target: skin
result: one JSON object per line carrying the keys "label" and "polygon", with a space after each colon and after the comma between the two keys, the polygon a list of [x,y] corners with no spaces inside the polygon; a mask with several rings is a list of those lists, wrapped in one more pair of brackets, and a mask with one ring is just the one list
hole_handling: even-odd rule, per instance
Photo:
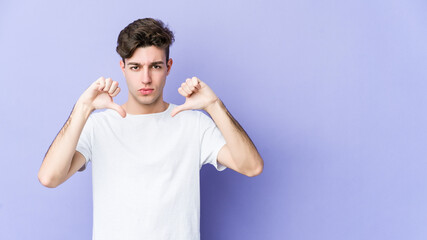
{"label": "skin", "polygon": [[[129,90],[128,95],[128,99],[126,103],[122,105],[123,109],[128,113],[133,114],[145,114],[165,111],[169,104],[163,101],[163,90],[166,82],[166,78],[169,74],[173,63],[173,59],[169,59],[166,63],[166,58],[164,50],[154,46],[137,48],[131,58],[125,59],[125,63],[120,60],[120,66],[126,81]],[[155,90],[152,93],[145,95],[138,91],[140,88],[151,88]]]}

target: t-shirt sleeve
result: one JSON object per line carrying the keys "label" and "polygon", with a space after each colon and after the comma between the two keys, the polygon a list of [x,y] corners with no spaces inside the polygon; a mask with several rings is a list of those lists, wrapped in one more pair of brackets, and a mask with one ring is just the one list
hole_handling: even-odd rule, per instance
{"label": "t-shirt sleeve", "polygon": [[93,119],[91,114],[86,122],[79,139],[78,143],[76,147],[76,151],[80,152],[85,158],[86,162],[85,163],[78,171],[84,171],[89,161],[91,161],[92,153],[92,145],[93,125]]}
{"label": "t-shirt sleeve", "polygon": [[200,117],[201,151],[201,166],[208,163],[213,165],[218,171],[224,171],[227,167],[221,164],[217,161],[217,157],[220,150],[226,143],[225,139],[213,120],[202,112],[200,112]]}

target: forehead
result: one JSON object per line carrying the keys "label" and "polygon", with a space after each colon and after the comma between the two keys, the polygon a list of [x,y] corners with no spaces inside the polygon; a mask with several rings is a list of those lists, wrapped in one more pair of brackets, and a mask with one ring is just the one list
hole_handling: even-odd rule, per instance
{"label": "forehead", "polygon": [[164,49],[156,47],[157,46],[149,46],[147,47],[138,47],[130,58],[126,59],[126,62],[136,62],[142,64],[147,64],[153,62],[161,61],[165,62],[166,58]]}

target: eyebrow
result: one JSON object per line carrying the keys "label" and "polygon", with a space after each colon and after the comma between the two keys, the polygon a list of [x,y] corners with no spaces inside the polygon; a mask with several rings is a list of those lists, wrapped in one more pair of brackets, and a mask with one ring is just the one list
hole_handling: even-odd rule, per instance
{"label": "eyebrow", "polygon": [[[151,65],[155,65],[164,64],[164,62],[162,61],[156,61],[149,64]],[[130,62],[128,63],[126,64],[128,65],[132,65],[139,66],[142,64],[135,62]]]}

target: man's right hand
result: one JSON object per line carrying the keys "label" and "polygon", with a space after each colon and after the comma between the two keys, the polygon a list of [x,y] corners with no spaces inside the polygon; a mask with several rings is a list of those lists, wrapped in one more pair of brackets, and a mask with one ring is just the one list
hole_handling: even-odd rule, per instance
{"label": "man's right hand", "polygon": [[94,82],[90,86],[80,97],[78,101],[79,102],[91,108],[91,110],[109,108],[107,109],[112,109],[118,112],[123,118],[126,117],[126,113],[124,109],[113,101],[113,97],[117,96],[121,89],[118,86],[118,82],[114,81],[110,78],[105,79],[104,77],[100,77]]}

